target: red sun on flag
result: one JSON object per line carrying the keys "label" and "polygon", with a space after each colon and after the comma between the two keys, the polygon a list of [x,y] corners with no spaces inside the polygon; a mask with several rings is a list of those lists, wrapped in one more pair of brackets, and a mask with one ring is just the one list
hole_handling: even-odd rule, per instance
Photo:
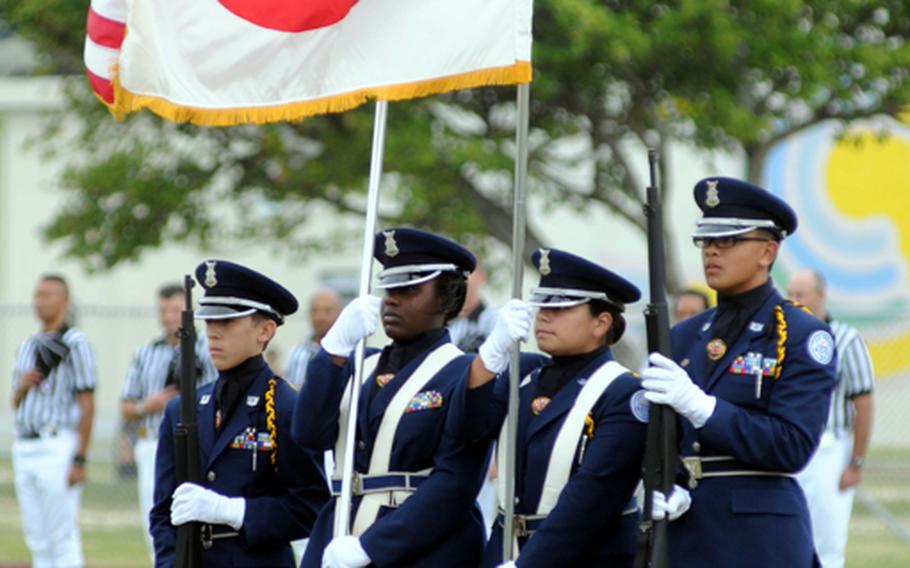
{"label": "red sun on flag", "polygon": [[220,4],[237,16],[259,26],[277,31],[292,32],[302,32],[332,25],[344,19],[358,0],[219,0]]}

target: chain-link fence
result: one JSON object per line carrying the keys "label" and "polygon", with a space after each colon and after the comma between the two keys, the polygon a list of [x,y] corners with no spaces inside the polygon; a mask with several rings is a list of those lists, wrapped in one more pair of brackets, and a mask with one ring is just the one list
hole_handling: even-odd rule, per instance
{"label": "chain-link fence", "polygon": [[[87,307],[81,312],[79,323],[88,336],[95,350],[99,368],[95,428],[80,518],[84,549],[88,566],[147,566],[151,564],[142,529],[129,433],[123,430],[118,409],[120,390],[129,360],[136,347],[157,333],[153,310],[143,307]],[[851,523],[847,565],[853,567],[895,568],[910,565],[910,435],[910,348],[901,347],[906,342],[910,345],[910,327],[899,322],[888,325],[860,323],[859,327],[867,339],[877,368],[889,370],[879,376],[875,395],[876,411],[872,444]],[[0,414],[0,523],[0,566],[28,565],[29,555],[22,536],[9,454],[13,439],[10,410]],[[21,340],[37,328],[28,306],[0,306],[0,385],[8,394],[15,350]],[[286,354],[295,340],[304,336],[302,317],[282,328],[280,348]]]}

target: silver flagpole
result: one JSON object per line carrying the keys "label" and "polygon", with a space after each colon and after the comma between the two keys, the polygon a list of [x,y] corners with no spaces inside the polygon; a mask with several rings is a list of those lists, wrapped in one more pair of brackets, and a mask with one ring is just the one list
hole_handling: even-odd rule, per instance
{"label": "silver flagpole", "polygon": [[[382,175],[388,101],[377,101],[375,107],[374,126],[368,188],[368,203],[364,230],[359,295],[370,294],[371,287],[374,238],[377,223],[380,180]],[[360,340],[355,349],[355,371],[352,383],[343,461],[340,513],[335,519],[335,536],[350,534],[355,444],[357,429],[357,415],[362,382],[365,340]]]}
{"label": "silver flagpole", "polygon": [[[512,274],[512,298],[521,298],[523,285],[526,204],[525,197],[527,182],[529,108],[529,84],[525,83],[517,86],[517,108],[515,174],[513,193]],[[505,464],[501,464],[500,475],[505,475],[504,529],[503,534],[503,557],[504,561],[516,558],[518,552],[513,545],[514,539],[514,522],[516,459],[516,447],[519,407],[519,385],[522,378],[520,372],[520,345],[516,341],[512,347],[509,374],[510,380],[506,439]]]}

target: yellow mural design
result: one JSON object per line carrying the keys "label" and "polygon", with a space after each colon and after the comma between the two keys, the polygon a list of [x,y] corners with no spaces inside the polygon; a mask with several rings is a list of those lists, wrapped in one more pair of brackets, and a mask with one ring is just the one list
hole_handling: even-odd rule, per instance
{"label": "yellow mural design", "polygon": [[895,135],[880,141],[872,132],[856,133],[833,147],[828,159],[826,184],[832,204],[844,215],[850,218],[860,219],[878,215],[883,215],[891,218],[899,232],[901,249],[905,258],[910,262],[910,142]]}
{"label": "yellow mural design", "polygon": [[[891,219],[898,231],[902,255],[910,264],[910,141],[896,136],[880,139],[872,131],[852,132],[849,137],[834,146],[829,156],[826,171],[827,191],[833,205],[846,217],[854,219],[863,219],[875,216],[884,216]],[[893,336],[869,341],[868,344],[878,378],[892,376],[896,374],[910,372],[910,330],[904,329]]]}

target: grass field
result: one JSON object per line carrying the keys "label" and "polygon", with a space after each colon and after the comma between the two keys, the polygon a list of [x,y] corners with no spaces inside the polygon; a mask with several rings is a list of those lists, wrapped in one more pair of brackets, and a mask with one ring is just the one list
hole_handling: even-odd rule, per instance
{"label": "grass field", "polygon": [[[118,480],[112,468],[106,464],[93,462],[89,471],[90,480],[84,491],[81,518],[83,546],[88,567],[150,567],[138,510],[135,482]],[[883,523],[881,519],[857,500],[851,524],[847,560],[848,568],[907,568],[910,564],[910,544],[903,541]],[[888,511],[906,530],[910,532],[910,451],[874,451],[870,456],[864,486],[866,492],[885,507]],[[0,459],[0,567],[24,566],[29,564],[29,554],[22,537],[10,463],[9,459]]]}

